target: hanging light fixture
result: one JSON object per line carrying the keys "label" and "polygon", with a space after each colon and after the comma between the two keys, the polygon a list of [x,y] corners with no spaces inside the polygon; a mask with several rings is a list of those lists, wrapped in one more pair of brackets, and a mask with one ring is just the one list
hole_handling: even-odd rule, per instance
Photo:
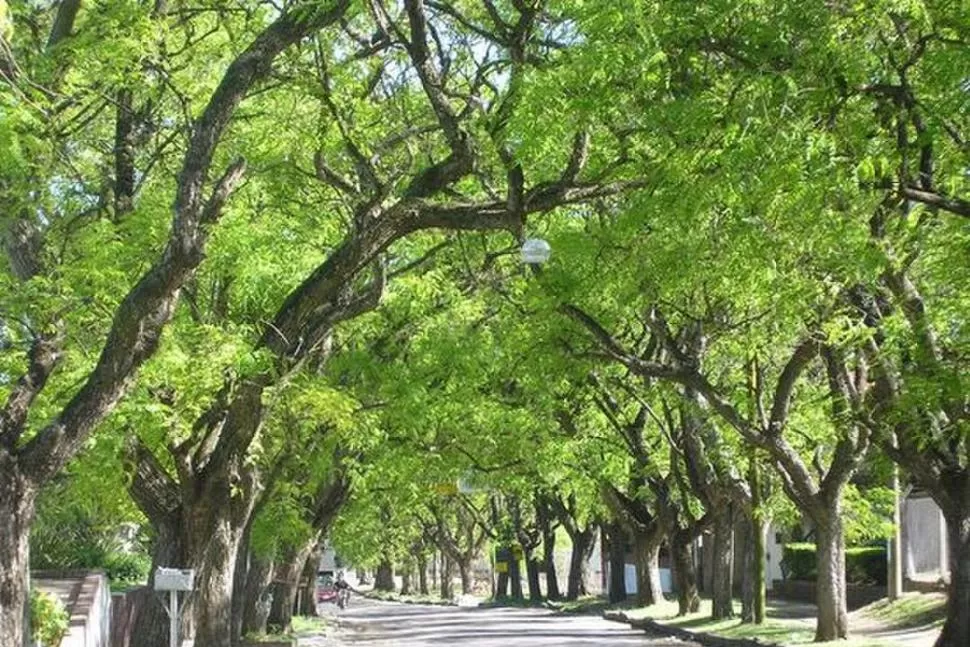
{"label": "hanging light fixture", "polygon": [[523,262],[529,264],[543,264],[549,260],[551,253],[551,247],[546,240],[537,238],[525,239],[521,249],[521,257]]}

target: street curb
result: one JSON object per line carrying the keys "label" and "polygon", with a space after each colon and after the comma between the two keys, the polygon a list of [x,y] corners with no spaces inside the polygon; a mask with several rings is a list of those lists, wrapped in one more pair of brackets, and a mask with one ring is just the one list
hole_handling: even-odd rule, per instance
{"label": "street curb", "polygon": [[779,647],[778,643],[749,638],[728,638],[702,632],[694,632],[679,628],[665,625],[649,618],[637,619],[631,619],[623,612],[608,611],[603,613],[603,618],[610,621],[626,623],[633,628],[656,634],[674,637],[683,640],[697,643],[709,647]]}

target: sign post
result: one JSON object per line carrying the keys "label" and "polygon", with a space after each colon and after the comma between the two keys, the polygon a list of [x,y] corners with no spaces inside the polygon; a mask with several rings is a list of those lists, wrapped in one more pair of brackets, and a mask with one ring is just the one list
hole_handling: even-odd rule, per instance
{"label": "sign post", "polygon": [[[182,569],[158,567],[155,572],[154,587],[155,591],[169,591],[169,602],[166,610],[170,620],[170,647],[179,647],[179,621],[182,610],[178,603],[178,591],[184,591],[189,592],[193,590],[194,574],[194,569]],[[183,607],[185,602],[183,597]]]}

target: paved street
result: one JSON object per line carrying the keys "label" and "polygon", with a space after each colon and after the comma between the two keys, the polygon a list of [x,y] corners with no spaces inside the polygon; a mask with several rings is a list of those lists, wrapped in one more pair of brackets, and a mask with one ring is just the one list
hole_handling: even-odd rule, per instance
{"label": "paved street", "polygon": [[459,645],[473,647],[575,647],[595,645],[617,647],[697,647],[693,644],[666,638],[651,637],[626,625],[607,621],[597,616],[563,615],[540,609],[486,609],[411,605],[377,602],[354,597],[349,608],[339,612],[330,604],[321,611],[340,628],[326,638],[300,640],[300,646],[317,647],[367,646],[372,647],[414,647]]}

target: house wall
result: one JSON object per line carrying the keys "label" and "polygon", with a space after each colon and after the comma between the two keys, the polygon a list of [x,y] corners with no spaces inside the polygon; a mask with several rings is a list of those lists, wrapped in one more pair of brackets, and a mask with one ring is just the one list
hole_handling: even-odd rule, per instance
{"label": "house wall", "polygon": [[906,579],[917,581],[923,581],[948,578],[948,549],[946,543],[946,522],[939,507],[931,498],[924,496],[916,496],[905,499],[901,510],[902,522],[903,572]]}

